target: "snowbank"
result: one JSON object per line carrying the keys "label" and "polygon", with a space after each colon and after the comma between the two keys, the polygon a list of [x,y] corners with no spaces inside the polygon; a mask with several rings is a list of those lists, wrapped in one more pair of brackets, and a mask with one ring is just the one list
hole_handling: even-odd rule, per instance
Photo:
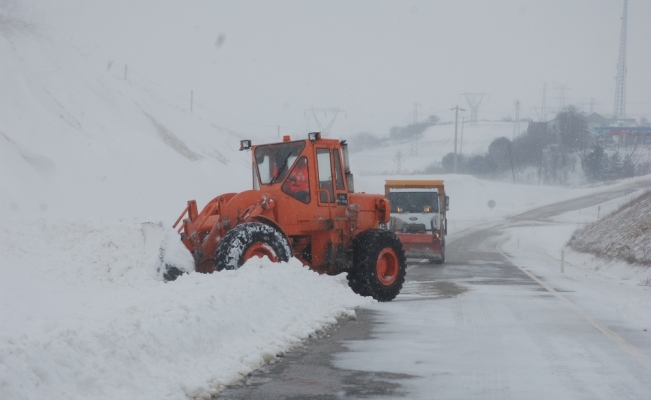
{"label": "snowbank", "polygon": [[584,227],[576,231],[569,242],[569,246],[576,250],[591,253],[599,256],[624,260],[631,263],[637,263],[651,266],[651,191],[646,191],[645,193],[621,206],[618,210],[598,221]]}
{"label": "snowbank", "polygon": [[[159,254],[147,239],[150,229],[133,220],[123,220],[110,223],[81,220],[71,223],[55,223],[41,220],[22,226],[15,226],[1,230],[0,294],[0,399],[36,398],[139,399],[177,399],[215,393],[223,386],[282,354],[308,336],[336,322],[336,318],[354,313],[353,308],[373,301],[353,294],[342,277],[319,276],[294,259],[287,263],[274,264],[265,259],[252,259],[240,269],[208,275],[192,273],[166,285],[157,270]],[[176,262],[192,262],[189,253],[174,252],[174,245],[169,245]]]}

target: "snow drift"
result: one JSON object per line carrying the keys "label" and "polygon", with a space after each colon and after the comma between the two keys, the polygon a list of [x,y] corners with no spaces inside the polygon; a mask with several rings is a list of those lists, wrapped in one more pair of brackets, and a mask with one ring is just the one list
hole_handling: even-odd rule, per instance
{"label": "snow drift", "polygon": [[632,263],[651,265],[651,191],[646,191],[645,193],[624,204],[618,209],[609,215],[576,231],[573,235],[568,244],[574,250],[591,253],[601,257],[623,260]]}
{"label": "snow drift", "polygon": [[[319,276],[294,259],[287,263],[274,264],[265,259],[252,259],[237,271],[224,271],[210,275],[192,273],[165,284],[157,270],[159,260],[147,241],[148,229],[132,219],[111,223],[82,220],[75,222],[54,223],[41,220],[20,228],[3,228],[0,238],[3,261],[0,267],[0,324],[4,327],[0,336],[0,398],[81,398],[94,399],[135,398],[150,399],[194,397],[216,392],[224,385],[282,354],[308,336],[336,322],[336,318],[351,314],[353,307],[373,302],[352,293],[342,277]],[[193,263],[190,255],[171,244],[167,250],[177,263]]]}

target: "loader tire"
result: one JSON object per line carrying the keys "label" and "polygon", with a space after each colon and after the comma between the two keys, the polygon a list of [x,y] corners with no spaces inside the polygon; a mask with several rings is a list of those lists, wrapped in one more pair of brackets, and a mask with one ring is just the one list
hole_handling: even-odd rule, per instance
{"label": "loader tire", "polygon": [[348,274],[348,284],[354,292],[363,296],[370,296],[381,302],[391,301],[398,295],[403,285],[406,274],[406,259],[402,244],[397,236],[390,230],[368,230],[357,235],[353,241],[353,267]]}
{"label": "loader tire", "polygon": [[250,222],[238,225],[226,233],[220,242],[215,253],[214,262],[216,272],[223,269],[230,270],[234,270],[240,268],[249,258],[266,256],[273,262],[287,262],[292,254],[290,245],[283,233],[268,225],[255,222]]}

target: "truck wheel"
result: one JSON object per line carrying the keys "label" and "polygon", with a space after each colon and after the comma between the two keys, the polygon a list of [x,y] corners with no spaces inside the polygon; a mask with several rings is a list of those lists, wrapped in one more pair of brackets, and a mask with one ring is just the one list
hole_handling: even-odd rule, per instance
{"label": "truck wheel", "polygon": [[398,295],[404,283],[406,272],[406,259],[402,244],[397,236],[393,232],[386,230],[367,230],[356,236],[353,242],[353,267],[348,274],[349,285],[354,292],[364,296],[371,296],[380,302],[391,301]]}
{"label": "truck wheel", "polygon": [[223,269],[234,270],[240,268],[249,258],[266,256],[273,262],[287,262],[292,254],[291,248],[288,241],[283,234],[276,229],[268,225],[255,222],[251,222],[238,225],[226,233],[217,248],[214,259],[215,269],[217,272]]}
{"label": "truck wheel", "polygon": [[443,264],[445,261],[445,253],[443,252],[440,259],[432,259],[429,261],[435,264]]}

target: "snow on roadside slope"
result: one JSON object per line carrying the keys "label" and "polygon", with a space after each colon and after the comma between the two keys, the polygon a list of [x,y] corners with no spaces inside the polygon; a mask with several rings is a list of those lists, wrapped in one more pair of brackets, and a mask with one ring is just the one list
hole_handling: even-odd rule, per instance
{"label": "snow on roadside slope", "polygon": [[335,323],[337,317],[351,314],[354,307],[372,302],[353,293],[341,277],[321,276],[309,270],[294,259],[287,263],[274,264],[265,259],[252,259],[240,269],[208,275],[192,273],[166,285],[156,274],[156,265],[140,224],[129,219],[111,223],[83,220],[72,223],[56,223],[39,220],[23,227],[0,230],[0,275],[0,327],[0,398],[175,399],[216,393],[221,387],[280,355],[309,335]]}

